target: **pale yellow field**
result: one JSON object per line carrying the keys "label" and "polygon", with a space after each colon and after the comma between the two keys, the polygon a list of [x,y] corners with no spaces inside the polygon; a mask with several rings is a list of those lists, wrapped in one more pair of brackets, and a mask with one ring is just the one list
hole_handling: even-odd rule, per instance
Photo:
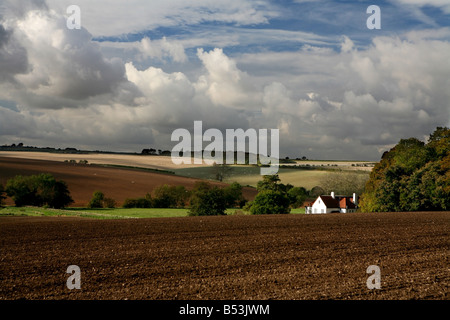
{"label": "pale yellow field", "polygon": [[206,166],[206,164],[184,164],[178,165],[174,164],[169,156],[154,156],[132,155],[110,154],[68,154],[58,153],[36,152],[24,152],[4,151],[0,151],[0,157],[9,157],[29,159],[55,161],[76,160],[77,162],[80,160],[87,160],[89,164],[100,164],[117,165],[138,167],[160,169],[165,170]]}
{"label": "pale yellow field", "polygon": [[283,166],[299,166],[297,165],[303,166],[307,165],[317,167],[326,167],[337,168],[345,170],[358,170],[371,171],[373,167],[375,162],[363,161],[332,161],[322,160],[324,161],[316,160],[306,160],[302,161],[297,161],[293,164],[283,164]]}
{"label": "pale yellow field", "polygon": [[[9,157],[30,159],[55,161],[74,160],[86,160],[92,164],[105,164],[131,166],[161,169],[174,169],[200,167],[209,166],[205,163],[199,164],[174,164],[170,156],[152,156],[117,154],[72,154],[40,152],[5,151],[0,151],[0,156],[5,157]],[[282,164],[283,166],[306,165],[321,167],[322,166],[333,166],[341,169],[364,170],[371,171],[373,162],[363,161],[334,161],[306,160],[304,161],[297,161],[293,164]],[[366,164],[368,166],[352,166],[352,164],[362,165]]]}
{"label": "pale yellow field", "polygon": [[[294,170],[281,168],[278,173],[281,183],[286,184],[290,184],[294,186],[310,189],[316,186],[320,185],[321,178],[325,175],[330,173],[329,171],[311,170]],[[250,175],[239,175],[228,177],[223,181],[228,183],[237,182],[243,185],[248,185],[256,187],[258,181],[262,180],[262,176],[259,174],[254,174]]]}

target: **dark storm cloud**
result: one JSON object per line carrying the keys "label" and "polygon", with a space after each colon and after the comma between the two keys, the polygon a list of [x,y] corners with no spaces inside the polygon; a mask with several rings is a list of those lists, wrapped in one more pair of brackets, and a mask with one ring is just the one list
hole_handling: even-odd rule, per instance
{"label": "dark storm cloud", "polygon": [[[12,77],[16,74],[25,73],[28,68],[28,62],[27,53],[26,49],[14,41],[12,35],[12,30],[6,30],[4,26],[0,23],[0,82],[5,81],[14,81]],[[1,16],[0,19],[1,22]]]}

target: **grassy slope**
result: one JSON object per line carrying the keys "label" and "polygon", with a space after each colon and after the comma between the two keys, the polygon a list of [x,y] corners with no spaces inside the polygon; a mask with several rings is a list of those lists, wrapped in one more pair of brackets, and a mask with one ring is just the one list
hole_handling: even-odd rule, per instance
{"label": "grassy slope", "polygon": [[[310,189],[320,184],[321,178],[331,171],[319,170],[306,170],[298,169],[280,168],[278,174],[283,184],[291,184],[299,187],[301,186]],[[230,174],[226,176],[223,182],[230,183],[237,182],[245,186],[249,185],[250,186],[256,187],[258,181],[262,180],[262,177],[260,173],[260,168],[253,166],[232,166]],[[215,176],[214,169],[210,167],[199,167],[197,168],[186,168],[173,170],[177,175],[189,177],[193,177],[205,179],[214,179]]]}

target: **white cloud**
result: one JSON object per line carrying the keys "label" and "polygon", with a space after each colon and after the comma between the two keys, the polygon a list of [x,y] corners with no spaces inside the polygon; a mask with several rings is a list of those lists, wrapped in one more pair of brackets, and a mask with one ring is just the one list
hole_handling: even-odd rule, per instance
{"label": "white cloud", "polygon": [[[76,4],[81,8],[82,18],[82,26],[88,29],[95,36],[115,36],[125,34],[134,33],[159,27],[167,27],[194,24],[202,22],[213,22],[230,23],[240,25],[247,25],[267,23],[269,17],[273,17],[277,15],[269,1],[233,0],[198,0],[194,1],[176,0],[167,1],[161,0],[144,1],[140,0],[98,0],[94,1],[86,0],[77,0]],[[74,4],[72,0],[47,0],[49,6],[61,14],[65,14],[65,10],[69,5]]]}
{"label": "white cloud", "polygon": [[[200,64],[199,69],[187,57],[185,49],[210,41],[193,38],[151,40],[147,38],[131,43],[95,43],[87,29],[67,30],[63,15],[42,6],[18,7],[11,10],[19,13],[5,17],[0,24],[0,77],[0,100],[14,101],[18,110],[0,107],[0,136],[2,140],[19,139],[40,145],[66,144],[103,149],[136,150],[151,143],[161,148],[171,148],[170,135],[175,128],[191,128],[194,120],[202,120],[206,128],[280,128],[282,153],[320,158],[368,158],[376,160],[384,149],[402,138],[430,133],[436,126],[449,124],[450,103],[450,43],[446,39],[448,28],[437,29],[439,37],[427,31],[411,32],[403,37],[376,37],[368,48],[358,48],[350,37],[343,37],[339,49],[320,46],[320,40],[309,34],[269,31],[270,39],[282,34],[288,39],[308,37],[317,41],[316,46],[311,42],[295,52],[278,52],[266,51],[242,54],[226,54],[220,47],[210,50],[198,49],[195,63]],[[263,21],[248,3],[242,7],[233,1],[227,10],[223,4],[214,5],[211,15],[224,21],[230,18],[235,24],[244,19],[241,14]],[[263,31],[246,31],[239,35],[220,38],[217,43],[236,43],[255,35],[254,43],[262,39]],[[180,68],[175,72],[153,66],[139,67],[139,61],[158,59],[164,63],[175,62],[170,68]],[[102,48],[120,48],[127,62],[105,59]],[[222,12],[235,12],[231,17],[220,17]],[[188,73],[187,66],[196,70]]]}
{"label": "white cloud", "polygon": [[170,57],[176,62],[186,62],[187,58],[182,44],[178,42],[168,42],[165,36],[160,40],[155,41],[151,41],[148,37],[144,37],[139,44],[139,49],[143,57],[144,58],[151,57],[155,57],[161,59],[166,56]]}
{"label": "white cloud", "polygon": [[260,94],[253,85],[250,77],[244,72],[238,69],[235,62],[224,54],[222,50],[217,48],[209,52],[205,52],[201,49],[198,50],[197,55],[202,62],[207,71],[207,75],[202,76],[200,80],[203,84],[206,93],[214,104],[216,105],[239,109],[260,109],[261,99]]}
{"label": "white cloud", "polygon": [[17,81],[28,88],[28,90],[37,95],[61,97],[81,100],[93,96],[106,93],[111,93],[118,84],[124,80],[124,68],[120,61],[107,61],[103,58],[97,45],[90,41],[91,36],[85,29],[79,30],[70,30],[66,27],[64,19],[51,12],[33,10],[28,12],[23,19],[17,21],[15,28],[15,35],[18,41],[27,48],[28,58],[30,66],[30,72],[16,76]]}

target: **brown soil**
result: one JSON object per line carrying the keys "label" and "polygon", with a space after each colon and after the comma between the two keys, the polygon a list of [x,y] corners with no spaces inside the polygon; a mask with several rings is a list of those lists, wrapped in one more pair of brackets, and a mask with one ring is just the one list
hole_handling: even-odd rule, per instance
{"label": "brown soil", "polygon": [[[1,258],[0,263],[0,299],[168,299],[221,299],[271,299],[280,300],[303,299],[422,299],[449,300],[449,254],[450,212],[402,213],[301,215],[190,217],[125,220],[99,220],[63,217],[0,217]],[[70,264],[81,268],[81,289],[68,290],[66,283],[69,276],[65,271]],[[368,289],[366,283],[369,276],[366,271],[371,264],[381,268],[381,289]]]}
{"label": "brown soil", "polygon": [[[41,173],[49,173],[54,175],[56,179],[64,180],[67,184],[74,202],[71,206],[76,207],[83,207],[87,205],[92,197],[93,193],[98,190],[102,191],[106,197],[114,198],[120,207],[126,198],[131,198],[142,197],[151,192],[156,187],[164,184],[173,185],[183,185],[190,190],[199,179],[195,179],[168,174],[158,173],[135,169],[127,169],[90,165],[72,164],[56,161],[28,159],[5,157],[0,157],[0,183],[5,184],[7,180],[17,175],[29,175]],[[253,199],[256,194],[256,189],[244,187],[243,191],[244,197],[249,200]],[[221,186],[226,186],[226,184],[212,181],[211,184]],[[7,199],[7,204],[13,204],[12,199]]]}

